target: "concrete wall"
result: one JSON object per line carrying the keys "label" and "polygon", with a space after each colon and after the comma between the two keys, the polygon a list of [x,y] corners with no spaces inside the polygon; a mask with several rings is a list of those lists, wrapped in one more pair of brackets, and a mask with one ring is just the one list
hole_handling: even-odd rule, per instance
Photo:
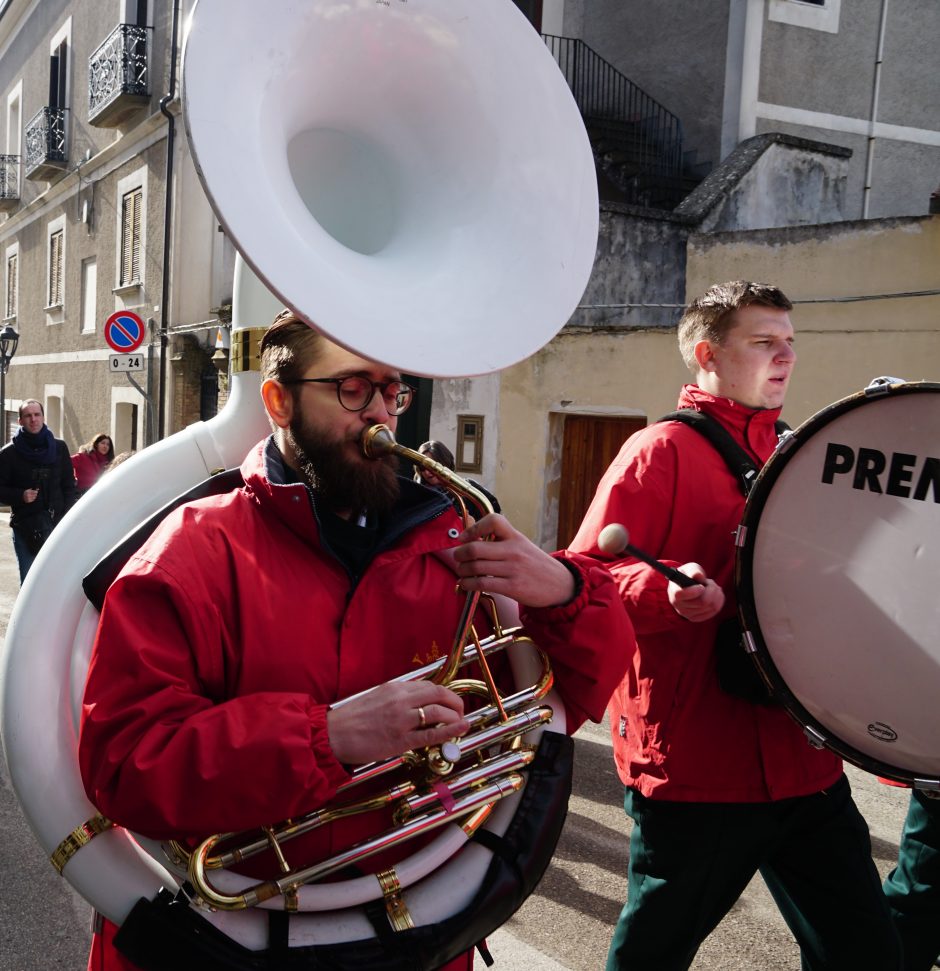
{"label": "concrete wall", "polygon": [[850,153],[838,147],[775,133],[756,136],[741,143],[674,211],[694,222],[699,232],[765,228],[835,221],[845,218],[847,194],[847,181]]}
{"label": "concrete wall", "polygon": [[459,415],[478,415],[484,418],[482,471],[470,475],[497,495],[498,455],[502,447],[499,435],[499,422],[501,397],[500,378],[499,373],[473,378],[435,380],[433,385],[431,419],[429,437],[442,442],[457,456],[457,420]]}
{"label": "concrete wall", "polygon": [[881,0],[854,0],[849,4],[843,0],[838,32],[809,29],[766,19],[763,28],[763,40],[760,52],[761,66],[758,96],[761,102],[783,105],[796,105],[807,110],[862,118],[869,117]]}
{"label": "concrete wall", "polygon": [[674,304],[682,302],[682,282],[684,273],[685,245],[690,225],[667,212],[624,207],[608,204],[601,209],[598,244],[593,270],[584,295],[570,322],[576,326],[644,326],[669,324],[675,320]]}
{"label": "concrete wall", "polygon": [[[936,188],[940,166],[940,101],[936,77],[940,76],[940,6],[915,0],[893,0],[887,7],[880,78],[875,89],[882,6],[881,0],[842,2],[837,32],[801,28],[768,19],[763,25],[758,102],[755,108],[755,132],[778,131],[844,146],[854,151],[848,173],[848,218],[924,214],[930,193]],[[863,191],[872,147],[870,191],[866,212]]]}
{"label": "concrete wall", "polygon": [[[756,134],[778,132],[850,148],[845,218],[922,214],[940,173],[940,102],[936,78],[940,76],[940,4],[913,0],[893,0],[888,4],[878,96],[873,99],[883,0],[830,0],[827,9],[840,8],[835,30],[813,28],[812,23],[826,21],[828,12],[791,0],[696,0],[651,4],[633,0],[566,0],[564,23],[566,35],[579,37],[681,119],[686,149],[715,166],[742,140]],[[870,134],[874,136],[869,198],[864,199]]]}
{"label": "concrete wall", "polygon": [[680,118],[685,136],[685,148],[696,152],[698,162],[719,162],[725,78],[725,52],[728,36],[728,0],[686,0],[652,4],[633,0],[566,0],[564,25],[566,36],[579,37],[647,93]]}

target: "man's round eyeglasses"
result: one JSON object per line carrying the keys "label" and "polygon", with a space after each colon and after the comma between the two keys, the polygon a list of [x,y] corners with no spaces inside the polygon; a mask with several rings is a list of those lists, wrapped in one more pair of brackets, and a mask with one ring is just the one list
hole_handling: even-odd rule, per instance
{"label": "man's round eyeglasses", "polygon": [[412,403],[416,389],[401,381],[374,382],[357,374],[340,378],[306,378],[283,382],[287,384],[318,383],[335,385],[338,401],[345,410],[356,412],[364,410],[372,400],[377,388],[381,392],[385,408],[389,415],[398,416],[405,412]]}

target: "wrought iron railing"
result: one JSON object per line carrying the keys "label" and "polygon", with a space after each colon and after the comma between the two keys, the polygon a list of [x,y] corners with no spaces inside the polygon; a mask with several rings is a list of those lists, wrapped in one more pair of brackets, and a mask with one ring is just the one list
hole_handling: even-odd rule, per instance
{"label": "wrought iron railing", "polygon": [[26,147],[25,164],[27,177],[43,164],[63,168],[67,162],[66,147],[66,126],[65,122],[66,108],[42,107],[25,127],[25,139]]}
{"label": "wrought iron railing", "polygon": [[0,155],[0,202],[7,201],[14,201],[19,199],[19,171],[20,155]]}
{"label": "wrought iron railing", "polygon": [[122,95],[149,97],[149,28],[128,24],[119,24],[109,36],[89,58],[89,118],[93,119],[100,114],[114,101]]}
{"label": "wrought iron railing", "polygon": [[566,79],[590,133],[609,143],[629,151],[644,172],[658,176],[679,177],[682,171],[683,157],[681,124],[678,118],[630,80],[581,40],[551,35],[542,35]]}

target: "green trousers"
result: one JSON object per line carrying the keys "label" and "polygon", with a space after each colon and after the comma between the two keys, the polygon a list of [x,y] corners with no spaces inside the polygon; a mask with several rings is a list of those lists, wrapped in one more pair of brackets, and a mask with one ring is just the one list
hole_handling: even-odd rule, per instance
{"label": "green trousers", "polygon": [[885,880],[884,889],[901,937],[904,953],[904,971],[929,971],[940,953],[940,801],[915,790],[911,795],[908,812],[901,836],[897,866]]}
{"label": "green trousers", "polygon": [[741,895],[758,870],[800,947],[804,971],[900,971],[901,948],[871,855],[869,831],[852,798],[848,780],[844,777],[822,793],[767,803],[689,803],[651,800],[627,788],[624,808],[635,823],[631,834],[627,900],[616,926],[607,961],[607,971],[683,971],[690,966],[699,947]]}

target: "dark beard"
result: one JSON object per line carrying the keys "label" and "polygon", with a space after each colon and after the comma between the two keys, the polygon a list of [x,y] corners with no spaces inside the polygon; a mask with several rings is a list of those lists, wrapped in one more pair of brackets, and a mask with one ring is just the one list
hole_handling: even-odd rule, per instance
{"label": "dark beard", "polygon": [[364,458],[362,462],[352,462],[344,452],[341,442],[329,439],[318,430],[305,423],[299,414],[294,415],[286,432],[286,441],[293,452],[300,471],[317,499],[333,512],[347,511],[358,512],[369,510],[381,515],[389,511],[399,498],[400,486],[397,474],[397,459],[393,454],[373,460]]}

